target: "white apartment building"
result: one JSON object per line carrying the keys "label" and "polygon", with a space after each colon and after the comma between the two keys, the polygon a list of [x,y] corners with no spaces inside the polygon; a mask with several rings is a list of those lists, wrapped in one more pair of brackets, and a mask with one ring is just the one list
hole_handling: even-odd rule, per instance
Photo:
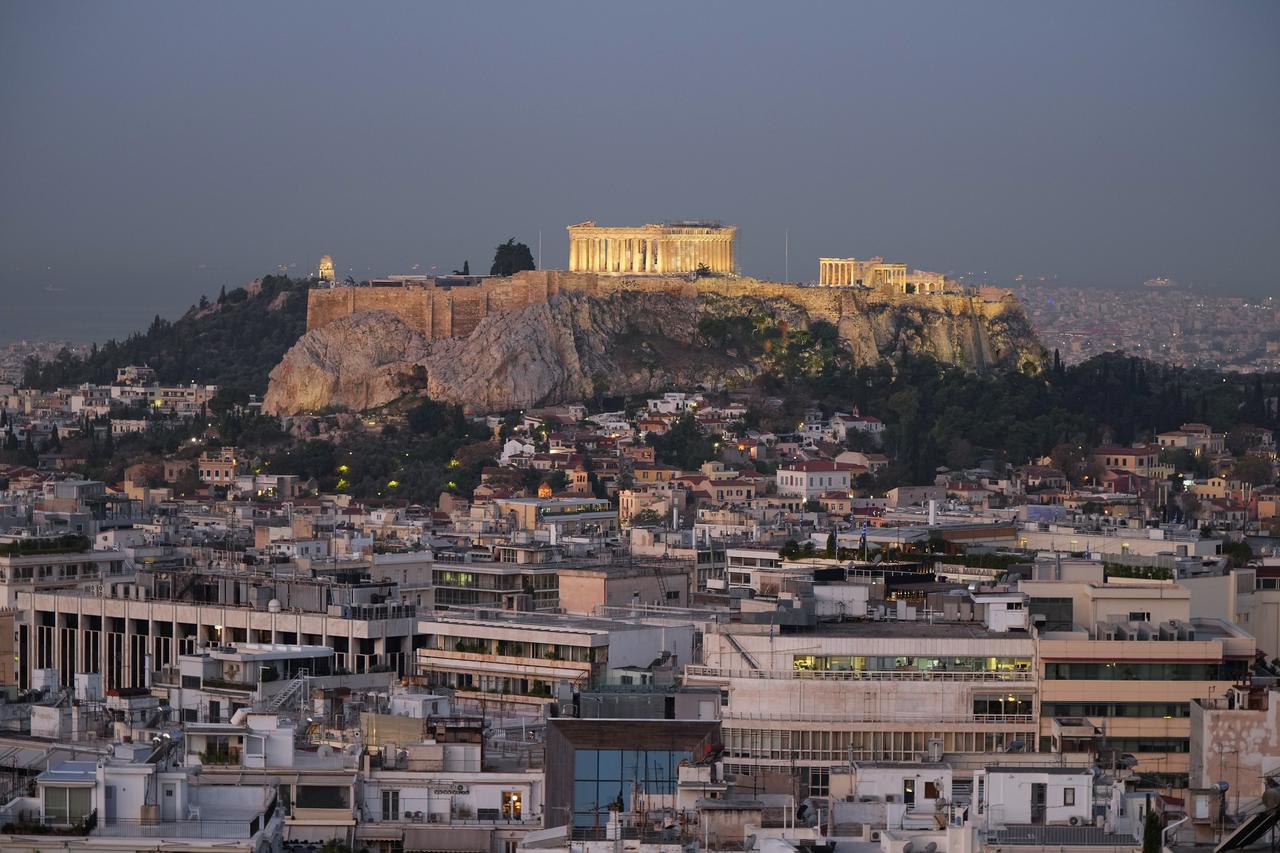
{"label": "white apartment building", "polygon": [[775,475],[778,495],[798,497],[805,500],[817,498],[829,492],[848,492],[851,484],[851,473],[848,466],[827,460],[816,460],[796,463],[779,468]]}
{"label": "white apartment building", "polygon": [[815,631],[783,635],[765,625],[725,627],[705,634],[703,664],[685,667],[687,683],[721,687],[726,771],[749,775],[770,771],[800,771],[802,790],[813,796],[828,795],[831,769],[856,761],[910,761],[956,753],[983,756],[1010,749],[1035,748],[1036,710],[1035,640],[1028,632],[995,630],[981,622],[953,623],[853,621],[818,625]]}

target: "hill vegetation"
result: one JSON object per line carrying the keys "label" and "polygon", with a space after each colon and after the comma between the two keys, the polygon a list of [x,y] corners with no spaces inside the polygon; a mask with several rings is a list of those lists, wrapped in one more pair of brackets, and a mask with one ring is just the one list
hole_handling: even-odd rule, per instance
{"label": "hill vegetation", "polygon": [[305,331],[308,282],[283,276],[268,276],[247,287],[225,292],[212,302],[204,297],[175,322],[156,316],[146,331],[134,333],[122,341],[113,340],[94,346],[82,359],[65,350],[50,362],[28,361],[23,379],[26,386],[47,390],[89,382],[106,383],[113,381],[118,366],[147,365],[154,369],[160,382],[168,384],[190,383],[216,384],[232,391],[262,395],[266,390],[268,373]]}

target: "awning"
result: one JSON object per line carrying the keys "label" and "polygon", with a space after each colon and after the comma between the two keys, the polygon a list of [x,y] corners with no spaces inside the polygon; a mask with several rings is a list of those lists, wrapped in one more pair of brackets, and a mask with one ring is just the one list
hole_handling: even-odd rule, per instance
{"label": "awning", "polygon": [[433,853],[467,853],[471,851],[491,849],[491,837],[494,829],[487,827],[446,827],[410,826],[405,828],[404,839],[404,853],[419,853],[424,850]]}

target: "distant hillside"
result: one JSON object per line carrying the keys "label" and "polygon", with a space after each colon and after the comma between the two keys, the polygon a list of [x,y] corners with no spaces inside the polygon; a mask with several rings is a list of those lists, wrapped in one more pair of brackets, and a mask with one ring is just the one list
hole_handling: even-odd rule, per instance
{"label": "distant hillside", "polygon": [[28,364],[24,379],[26,386],[46,389],[77,385],[84,382],[107,383],[114,379],[117,366],[149,364],[163,383],[196,383],[213,384],[260,395],[266,392],[268,373],[305,331],[308,283],[283,276],[268,276],[256,283],[226,293],[211,303],[204,299],[173,323],[156,316],[147,331],[95,347],[82,359],[64,350],[54,361]]}

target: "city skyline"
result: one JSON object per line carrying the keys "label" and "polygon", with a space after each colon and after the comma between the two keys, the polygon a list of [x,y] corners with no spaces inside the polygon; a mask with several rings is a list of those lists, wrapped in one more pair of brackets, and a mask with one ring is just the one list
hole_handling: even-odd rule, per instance
{"label": "city skyline", "polygon": [[657,7],[635,18],[563,6],[403,7],[366,13],[323,5],[204,9],[130,3],[100,7],[6,6],[0,94],[9,117],[0,219],[0,295],[11,308],[1,336],[106,340],[144,327],[154,313],[174,317],[198,299],[278,269],[302,275],[326,252],[356,280],[392,273],[487,269],[494,245],[512,236],[541,252],[544,267],[568,266],[567,225],[590,218],[608,226],[708,216],[741,228],[739,264],[746,274],[781,280],[788,265],[791,280],[817,279],[819,256],[909,258],[922,267],[1009,284],[1019,275],[1115,289],[1165,275],[1205,293],[1263,296],[1274,286],[1266,262],[1277,227],[1277,169],[1266,148],[1280,126],[1280,111],[1267,93],[1280,75],[1270,44],[1280,17],[1268,4],[1237,4],[1221,15],[1195,4],[1085,5],[1065,11],[1006,6],[801,8],[782,16],[768,6]]}

